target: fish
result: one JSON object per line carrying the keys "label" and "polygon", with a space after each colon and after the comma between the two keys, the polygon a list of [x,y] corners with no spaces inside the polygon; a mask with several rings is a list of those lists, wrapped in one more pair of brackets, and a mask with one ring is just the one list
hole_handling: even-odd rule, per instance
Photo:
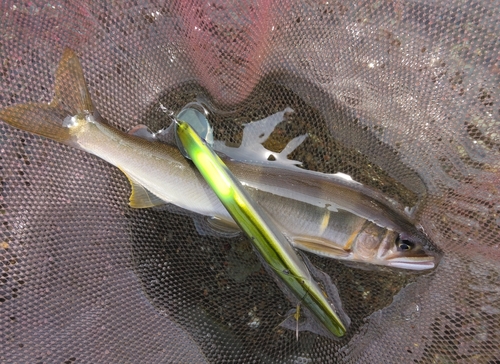
{"label": "fish", "polygon": [[330,333],[337,337],[343,337],[346,332],[346,326],[342,321],[333,305],[313,278],[306,265],[274,222],[250,196],[224,163],[187,122],[180,120],[177,126],[177,134],[188,156],[194,163],[207,183],[213,190],[236,223],[244,232],[264,260],[274,271],[279,278],[295,296],[316,318],[324,327]]}
{"label": "fish", "polygon": [[[271,216],[294,247],[323,256],[350,262],[359,262],[368,267],[387,267],[418,271],[436,268],[442,254],[429,239],[401,214],[392,209],[389,203],[373,192],[341,178],[282,164],[264,165],[230,158],[228,150],[223,150],[221,155],[224,162],[253,198]],[[133,208],[147,208],[169,204],[205,217],[208,232],[237,234],[240,230],[228,212],[197,170],[185,159],[176,145],[167,142],[169,133],[152,133],[143,125],[138,125],[127,133],[108,125],[93,105],[78,57],[71,49],[65,49],[55,75],[54,99],[49,103],[28,103],[10,106],[0,110],[0,119],[15,127],[56,141],[95,155],[120,169],[127,177],[131,186],[129,205]]]}

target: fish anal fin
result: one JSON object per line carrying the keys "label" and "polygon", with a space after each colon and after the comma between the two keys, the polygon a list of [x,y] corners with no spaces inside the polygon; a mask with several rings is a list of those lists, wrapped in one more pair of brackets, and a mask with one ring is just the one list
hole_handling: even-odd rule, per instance
{"label": "fish anal fin", "polygon": [[130,197],[129,202],[130,207],[135,208],[148,208],[152,207],[166,204],[166,202],[162,200],[158,197],[147,190],[141,185],[137,183],[133,182],[129,179],[131,183],[132,188],[132,192]]}
{"label": "fish anal fin", "polygon": [[125,175],[128,179],[130,183],[131,187],[131,193],[129,201],[129,206],[133,208],[148,208],[161,205],[167,204],[167,202],[161,199],[149,191],[134,179],[121,169],[120,169]]}
{"label": "fish anal fin", "polygon": [[350,255],[350,251],[345,250],[339,245],[333,242],[329,241],[325,239],[313,239],[305,237],[293,237],[292,242],[293,246],[298,249],[312,253],[320,256],[334,258],[346,258]]}

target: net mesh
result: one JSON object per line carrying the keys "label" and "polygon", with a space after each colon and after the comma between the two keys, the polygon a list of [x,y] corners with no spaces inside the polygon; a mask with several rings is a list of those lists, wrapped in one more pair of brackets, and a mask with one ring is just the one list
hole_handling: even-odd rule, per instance
{"label": "net mesh", "polygon": [[0,123],[0,362],[118,362],[213,362],[500,363],[500,111],[499,107],[500,61],[500,4],[495,1],[360,1],[353,3],[330,1],[246,1],[231,5],[224,1],[156,1],[86,2],[72,1],[5,1],[0,4],[0,107],[27,102],[49,102],[53,96],[54,74],[64,47],[71,47],[79,54],[96,108],[115,127],[124,131],[141,122],[155,131],[165,126],[164,106],[174,112],[203,95],[214,107],[210,117],[217,139],[239,143],[243,124],[289,107],[295,110],[273,133],[265,146],[278,151],[293,137],[308,132],[310,137],[289,157],[302,161],[306,168],[328,173],[344,172],[407,206],[419,205],[418,222],[445,254],[436,272],[422,275],[362,271],[332,260],[309,256],[315,265],[333,277],[352,325],[344,339],[336,341],[302,331],[297,342],[294,332],[279,327],[291,305],[261,265],[246,238],[222,239],[198,235],[191,217],[159,209],[135,210],[128,208],[129,187],[125,177],[115,168],[91,155]]}

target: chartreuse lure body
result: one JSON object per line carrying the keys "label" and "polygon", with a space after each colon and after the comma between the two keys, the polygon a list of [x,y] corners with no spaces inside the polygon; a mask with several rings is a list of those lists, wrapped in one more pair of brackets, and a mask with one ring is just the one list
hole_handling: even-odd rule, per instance
{"label": "chartreuse lure body", "polygon": [[188,156],[194,163],[206,181],[213,190],[234,220],[251,240],[254,246],[278,276],[302,303],[330,333],[341,338],[346,332],[346,328],[340,319],[325,293],[313,278],[304,262],[298,255],[286,238],[267,214],[254,202],[224,163],[198,135],[188,123],[183,121],[178,121],[177,134]]}

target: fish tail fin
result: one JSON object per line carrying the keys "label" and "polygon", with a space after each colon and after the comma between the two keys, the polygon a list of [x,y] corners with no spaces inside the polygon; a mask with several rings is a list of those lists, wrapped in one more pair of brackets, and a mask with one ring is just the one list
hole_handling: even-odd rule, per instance
{"label": "fish tail fin", "polygon": [[64,51],[55,76],[55,97],[53,101],[62,106],[70,115],[85,114],[93,114],[95,109],[88,91],[82,67],[78,58],[73,50],[66,48]]}
{"label": "fish tail fin", "polygon": [[71,118],[86,115],[95,113],[95,109],[92,103],[85,81],[82,68],[78,58],[72,49],[65,49],[55,75],[55,95],[53,99],[49,104],[45,103],[28,103],[11,106],[0,110],[0,119],[9,124],[17,128],[64,143],[72,145],[71,140],[72,140],[71,131],[69,127]]}

